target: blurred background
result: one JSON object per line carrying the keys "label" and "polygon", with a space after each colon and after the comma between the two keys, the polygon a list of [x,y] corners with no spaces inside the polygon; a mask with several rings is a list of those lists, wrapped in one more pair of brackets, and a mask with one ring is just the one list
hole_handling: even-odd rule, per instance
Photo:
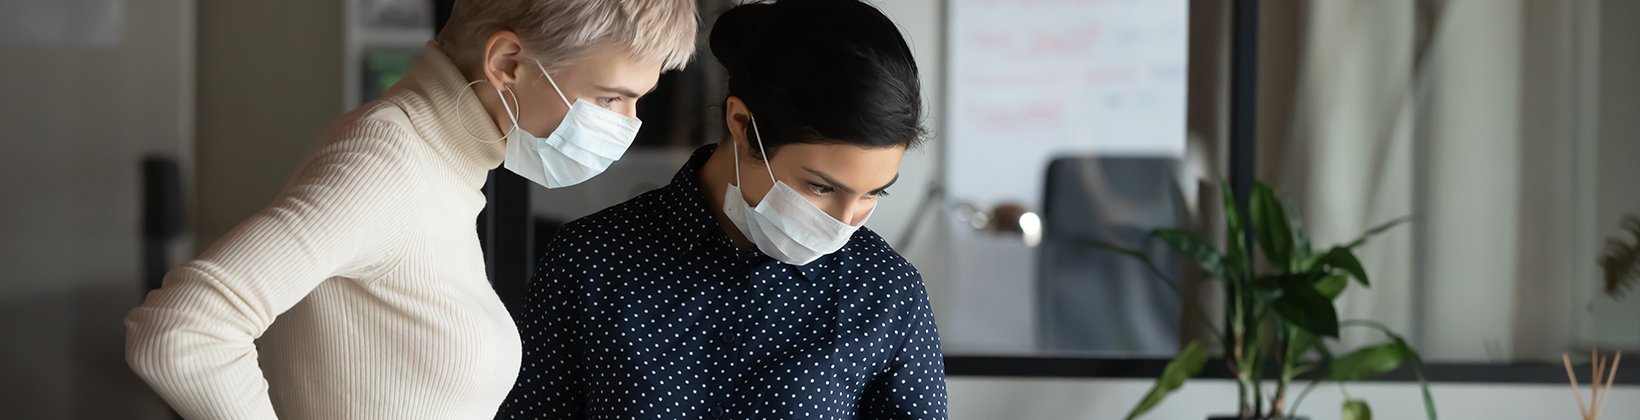
{"label": "blurred background", "polygon": [[[1411,222],[1376,238],[1358,251],[1374,286],[1343,295],[1340,317],[1376,320],[1402,332],[1429,362],[1493,372],[1558,362],[1561,352],[1601,348],[1640,350],[1640,299],[1605,298],[1597,259],[1625,216],[1640,210],[1640,0],[1264,0],[1256,11],[1256,50],[1231,48],[1231,0],[875,0],[907,36],[921,68],[931,142],[907,155],[900,181],[869,223],[924,273],[949,359],[953,419],[1118,418],[1145,393],[1147,379],[1016,373],[1008,360],[1080,360],[1111,364],[1167,358],[1208,326],[1188,321],[1178,297],[1131,262],[1086,244],[1084,238],[1141,246],[1149,229],[1167,227],[1221,233],[1218,181],[1241,166],[1292,199],[1317,245],[1341,243],[1380,223],[1411,215]],[[170,266],[190,256],[271,200],[325,122],[383,92],[404,74],[432,33],[449,0],[0,0],[0,280],[0,419],[172,418],[170,412],[124,364],[122,318]],[[693,148],[721,138],[722,72],[704,48],[687,70],[668,74],[639,108],[645,124],[636,146],[606,174],[579,186],[553,191],[510,183],[521,218],[490,230],[540,248],[558,225],[664,184]],[[1496,381],[1485,375],[1435,387],[1444,414],[1450,418],[1571,418],[1564,378]],[[1233,383],[1205,380],[1158,409],[1150,418],[1198,418],[1233,408]],[[1232,147],[1232,58],[1245,53],[1257,64],[1256,102],[1238,103],[1256,128],[1253,142]],[[1421,416],[1415,385],[1384,381],[1350,388],[1388,419]],[[1161,270],[1184,280],[1187,295],[1211,303],[1216,297],[1182,257],[1154,248]],[[491,271],[504,299],[524,287],[526,269]],[[1613,412],[1640,412],[1640,390],[1626,376]],[[700,0],[704,33],[730,0]],[[1314,406],[1335,408],[1340,397],[1321,392]],[[1371,343],[1377,336],[1344,334],[1345,344]],[[1333,409],[1318,409],[1314,419],[1337,418]]]}

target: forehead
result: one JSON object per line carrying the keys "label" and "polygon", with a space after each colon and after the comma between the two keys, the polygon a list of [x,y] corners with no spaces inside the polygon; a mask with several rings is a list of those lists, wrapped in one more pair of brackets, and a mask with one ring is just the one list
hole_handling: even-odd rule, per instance
{"label": "forehead", "polygon": [[844,144],[790,144],[782,147],[775,153],[770,163],[776,167],[793,169],[805,172],[811,170],[820,172],[839,181],[861,188],[880,186],[889,182],[897,175],[906,150],[903,146],[880,148],[873,148]]}
{"label": "forehead", "polygon": [[592,48],[580,57],[574,60],[574,64],[565,69],[566,73],[570,73],[574,78],[607,87],[617,87],[633,89],[639,92],[646,91],[657,83],[662,67],[662,63],[654,60],[640,60],[623,49],[605,46]]}

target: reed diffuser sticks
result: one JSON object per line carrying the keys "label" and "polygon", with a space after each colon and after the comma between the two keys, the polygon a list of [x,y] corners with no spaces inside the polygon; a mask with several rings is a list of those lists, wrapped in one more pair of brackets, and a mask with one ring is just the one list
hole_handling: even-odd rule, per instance
{"label": "reed diffuser sticks", "polygon": [[1597,348],[1591,348],[1591,368],[1592,374],[1590,386],[1591,390],[1586,404],[1583,395],[1578,386],[1579,382],[1568,353],[1562,353],[1562,360],[1569,379],[1571,388],[1578,405],[1583,420],[1598,420],[1600,412],[1606,403],[1619,365],[1621,360],[1621,352],[1615,352],[1610,356],[1600,354]]}

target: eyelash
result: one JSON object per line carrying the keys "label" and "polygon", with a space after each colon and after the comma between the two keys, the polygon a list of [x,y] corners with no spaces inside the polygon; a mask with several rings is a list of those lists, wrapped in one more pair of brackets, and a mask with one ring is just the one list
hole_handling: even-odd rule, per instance
{"label": "eyelash", "polygon": [[[811,192],[817,195],[826,195],[835,191],[835,188],[820,184],[810,183]],[[890,192],[885,189],[873,192],[866,196],[873,199],[889,196]]]}
{"label": "eyelash", "polygon": [[597,98],[601,106],[606,107],[612,106],[616,102],[620,101],[625,98],[619,97],[606,97],[602,98]]}

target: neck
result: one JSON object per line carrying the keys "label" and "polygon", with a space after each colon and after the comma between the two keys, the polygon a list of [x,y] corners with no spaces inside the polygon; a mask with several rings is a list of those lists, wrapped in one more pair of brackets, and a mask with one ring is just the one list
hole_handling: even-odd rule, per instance
{"label": "neck", "polygon": [[[501,140],[505,141],[512,128],[512,121],[501,102],[501,92],[497,92],[487,81],[471,85],[470,89],[479,100],[486,112],[502,134]],[[514,108],[516,113],[516,104],[512,104]]]}
{"label": "neck", "polygon": [[[735,181],[735,159],[733,146],[721,144],[712,154],[705,163],[699,174],[699,180],[710,211],[721,228],[731,240],[737,249],[747,250],[754,246],[733,223],[723,211],[728,184]],[[743,196],[731,198],[744,200]]]}

